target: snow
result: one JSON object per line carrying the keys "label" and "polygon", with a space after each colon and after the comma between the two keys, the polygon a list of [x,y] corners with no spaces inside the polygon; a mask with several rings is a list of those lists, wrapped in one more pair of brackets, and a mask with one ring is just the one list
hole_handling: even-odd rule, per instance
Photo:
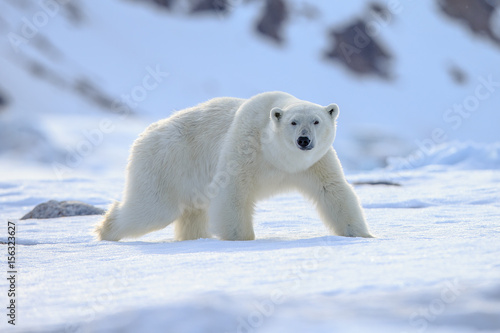
{"label": "snow", "polygon": [[[456,167],[451,169],[432,166],[402,171],[381,170],[351,176],[350,182],[387,179],[402,186],[356,186],[375,239],[347,238],[329,235],[310,204],[296,194],[287,194],[258,204],[255,225],[257,240],[246,242],[229,242],[212,239],[174,242],[172,227],[132,240],[117,242],[96,242],[91,231],[99,216],[75,217],[40,220],[16,220],[39,201],[68,196],[103,207],[120,194],[123,178],[101,180],[77,179],[62,181],[5,181],[0,184],[1,192],[0,210],[2,220],[13,220],[17,226],[18,280],[18,328],[30,331],[93,331],[102,332],[141,331],[162,332],[167,328],[174,332],[325,332],[338,331],[431,332],[468,332],[476,330],[500,331],[500,279],[500,265],[498,261],[500,226],[500,173],[497,169],[471,170]],[[5,226],[0,235],[0,241],[7,241]],[[6,283],[3,279],[0,288],[5,291]],[[13,331],[3,321],[6,331]],[[3,305],[7,296],[2,292]]]}
{"label": "snow", "polygon": [[[341,5],[325,1],[309,2],[318,7],[320,16],[312,20],[294,14],[286,31],[286,43],[278,47],[255,35],[251,28],[260,8],[259,2],[233,1],[230,15],[190,17],[184,14],[155,11],[154,7],[131,1],[108,0],[97,3],[77,1],[83,20],[75,23],[61,7],[25,44],[14,50],[6,37],[0,40],[0,92],[12,102],[0,111],[0,220],[1,266],[6,272],[7,221],[15,222],[18,272],[16,328],[7,324],[5,313],[0,323],[1,332],[306,332],[447,332],[500,332],[500,182],[499,91],[500,71],[498,49],[484,38],[478,38],[440,14],[434,1],[404,2],[388,21],[376,21],[380,28],[377,35],[395,56],[395,81],[387,82],[372,78],[360,79],[320,57],[327,46],[326,31],[364,13],[368,1],[358,0]],[[85,216],[39,220],[18,220],[36,205],[49,200],[78,200],[104,208],[121,196],[129,146],[150,122],[169,116],[173,111],[219,96],[249,97],[266,90],[282,90],[321,104],[339,103],[341,111],[335,145],[351,183],[387,181],[401,186],[356,186],[375,239],[346,238],[329,235],[311,204],[293,192],[258,203],[255,221],[256,241],[226,242],[213,239],[174,242],[172,227],[135,239],[118,242],[97,242],[91,233],[100,216]],[[0,32],[21,32],[24,24],[43,10],[37,2],[0,1]],[[77,92],[75,82],[88,81],[126,112],[121,114],[102,108]],[[450,66],[459,66],[469,78],[463,85],[453,84],[447,71]],[[53,73],[48,78],[35,75],[29,69],[34,62],[42,64]],[[0,278],[0,305],[7,306],[8,281]],[[296,9],[304,2],[292,1]]]}

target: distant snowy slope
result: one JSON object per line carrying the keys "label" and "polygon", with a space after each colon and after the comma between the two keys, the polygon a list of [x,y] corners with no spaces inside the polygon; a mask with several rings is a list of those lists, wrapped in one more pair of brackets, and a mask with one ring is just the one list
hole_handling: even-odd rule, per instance
{"label": "distant snowy slope", "polygon": [[437,145],[422,146],[411,154],[405,157],[398,157],[390,158],[388,162],[388,169],[401,171],[435,165],[445,168],[477,170],[475,169],[485,169],[500,170],[500,143],[496,143],[487,145],[481,145],[469,142],[464,143],[454,142],[450,143],[444,143]]}
{"label": "distant snowy slope", "polygon": [[[368,2],[360,0],[343,3],[309,1],[319,14],[310,18],[296,14],[301,3],[289,0],[292,13],[284,29],[285,43],[279,47],[257,35],[252,25],[263,4],[259,1],[233,3],[226,15],[210,14],[190,16],[177,11],[167,12],[141,2],[110,0],[95,3],[76,1],[69,7],[47,8],[36,2],[16,2],[4,0],[0,2],[0,31],[6,38],[0,39],[0,89],[10,102],[0,114],[0,128],[17,128],[22,133],[40,133],[35,135],[0,134],[0,151],[1,170],[13,169],[7,164],[19,165],[17,175],[30,174],[28,164],[41,163],[49,174],[54,174],[52,160],[68,166],[67,157],[82,148],[88,132],[97,129],[102,118],[110,118],[115,126],[84,158],[67,176],[88,173],[115,174],[123,169],[129,145],[140,131],[151,121],[168,116],[174,111],[217,96],[249,97],[265,90],[282,90],[321,104],[338,103],[341,109],[336,147],[348,170],[367,169],[383,166],[388,156],[405,156],[425,142],[435,145],[452,140],[486,142],[500,141],[497,127],[500,122],[500,49],[491,42],[470,33],[443,15],[434,1],[402,2],[384,20],[367,12]],[[394,57],[392,81],[353,76],[340,66],[323,58],[328,46],[328,31],[356,17],[362,17],[372,24],[374,36],[381,40]],[[458,67],[466,76],[463,84],[454,83],[450,72]],[[24,38],[22,43],[13,42],[12,35]],[[117,112],[134,112],[125,116],[112,116]]]}

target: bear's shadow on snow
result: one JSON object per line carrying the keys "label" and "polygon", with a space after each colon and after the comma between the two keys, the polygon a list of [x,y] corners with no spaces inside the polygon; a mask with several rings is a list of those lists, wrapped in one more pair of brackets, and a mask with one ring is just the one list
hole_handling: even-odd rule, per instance
{"label": "bear's shadow on snow", "polygon": [[115,244],[122,246],[129,246],[134,247],[141,251],[152,254],[173,254],[194,253],[215,252],[272,251],[285,249],[342,246],[351,245],[368,242],[371,239],[361,238],[355,238],[336,236],[323,236],[304,239],[295,239],[291,240],[275,238],[259,239],[251,241],[223,241],[216,239],[203,239],[184,241],[144,242],[146,241],[121,241]]}

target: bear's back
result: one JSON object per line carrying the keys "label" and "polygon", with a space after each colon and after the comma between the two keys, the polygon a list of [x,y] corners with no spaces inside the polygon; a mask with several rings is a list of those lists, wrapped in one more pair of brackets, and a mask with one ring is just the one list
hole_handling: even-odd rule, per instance
{"label": "bear's back", "polygon": [[218,98],[178,112],[168,118],[159,121],[149,126],[141,135],[134,144],[132,153],[138,156],[136,160],[151,161],[159,161],[153,163],[171,177],[176,178],[182,183],[181,178],[202,186],[209,182],[215,171],[220,153],[228,131],[234,119],[236,111],[245,100],[234,98]]}

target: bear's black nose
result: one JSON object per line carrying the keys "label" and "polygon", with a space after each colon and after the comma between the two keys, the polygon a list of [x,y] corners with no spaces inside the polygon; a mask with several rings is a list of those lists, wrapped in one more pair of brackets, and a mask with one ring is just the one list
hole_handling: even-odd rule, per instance
{"label": "bear's black nose", "polygon": [[308,137],[302,136],[298,138],[297,143],[301,148],[306,148],[310,143],[310,139]]}

